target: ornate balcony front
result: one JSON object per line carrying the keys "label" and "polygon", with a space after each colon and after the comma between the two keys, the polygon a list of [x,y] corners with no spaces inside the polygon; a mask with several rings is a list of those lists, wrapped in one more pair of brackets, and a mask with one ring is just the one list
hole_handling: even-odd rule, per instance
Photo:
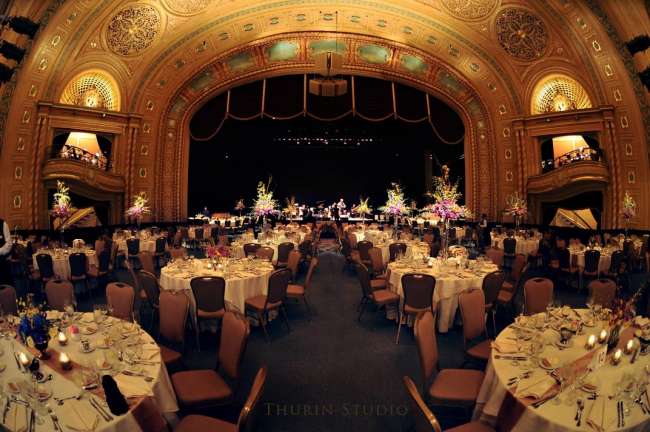
{"label": "ornate balcony front", "polygon": [[90,163],[74,159],[59,158],[46,161],[42,173],[42,177],[45,182],[59,179],[75,181],[80,184],[102,191],[110,193],[124,193],[125,187],[125,182],[124,177],[98,168]]}
{"label": "ornate balcony front", "polygon": [[558,194],[568,197],[585,191],[597,189],[605,189],[610,182],[610,176],[608,167],[606,163],[602,161],[586,160],[580,160],[562,165],[546,173],[536,176],[532,176],[528,178],[527,187],[528,194],[545,194],[553,191],[558,199]]}

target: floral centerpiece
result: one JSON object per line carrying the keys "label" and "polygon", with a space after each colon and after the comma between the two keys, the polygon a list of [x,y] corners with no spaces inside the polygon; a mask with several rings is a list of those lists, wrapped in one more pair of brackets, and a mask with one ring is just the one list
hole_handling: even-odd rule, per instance
{"label": "floral centerpiece", "polygon": [[131,219],[136,220],[138,224],[140,223],[142,216],[150,214],[150,209],[148,205],[148,200],[144,191],[139,194],[134,196],[134,202],[132,206],[127,209],[125,213],[127,217]]}
{"label": "floral centerpiece", "polygon": [[506,209],[503,211],[508,215],[513,216],[515,223],[517,229],[521,221],[527,216],[528,212],[527,203],[525,199],[520,196],[517,191],[513,194],[509,195],[506,199]]}
{"label": "floral centerpiece", "polygon": [[25,300],[19,300],[18,304],[20,320],[17,330],[18,336],[24,344],[30,347],[34,347],[40,351],[42,359],[46,359],[50,356],[46,352],[50,337],[49,331],[51,326],[44,311],[39,307],[33,305],[31,295]]}
{"label": "floral centerpiece", "polygon": [[623,200],[622,214],[625,221],[625,234],[626,238],[629,225],[630,220],[636,216],[636,210],[637,204],[633,197],[626,190]]}
{"label": "floral centerpiece", "polygon": [[384,214],[395,217],[395,222],[397,225],[397,216],[405,215],[409,213],[409,208],[400,185],[396,183],[392,183],[391,188],[387,190],[388,198],[384,206],[383,206],[378,209],[384,213]]}
{"label": "floral centerpiece", "polygon": [[298,213],[298,206],[296,202],[295,196],[291,196],[291,197],[286,199],[286,207],[282,210],[283,214],[284,214],[289,217],[293,217],[297,215]]}
{"label": "floral centerpiece", "polygon": [[365,198],[361,197],[359,203],[355,205],[351,208],[352,213],[360,216],[363,223],[365,220],[365,216],[372,213],[372,209],[369,204],[369,198],[363,199]]}
{"label": "floral centerpiece", "polygon": [[441,220],[445,223],[463,218],[470,218],[472,215],[470,210],[465,206],[458,203],[462,196],[461,192],[458,191],[458,183],[451,183],[449,176],[449,168],[445,165],[442,166],[442,176],[434,177],[434,188],[433,197],[435,202],[422,210],[426,213],[431,214]]}
{"label": "floral centerpiece", "polygon": [[257,188],[257,197],[254,201],[253,206],[253,213],[255,216],[265,218],[270,215],[276,214],[278,213],[277,209],[278,203],[273,197],[273,193],[270,189],[271,179],[271,177],[266,185],[262,182],[259,182]]}
{"label": "floral centerpiece", "polygon": [[55,219],[54,224],[56,229],[60,228],[63,229],[64,223],[76,210],[72,205],[69,193],[69,187],[62,181],[57,181],[57,192],[54,193],[54,202],[50,213]]}
{"label": "floral centerpiece", "polygon": [[240,198],[236,203],[234,210],[239,212],[239,216],[241,217],[242,211],[245,210],[245,203],[243,198]]}
{"label": "floral centerpiece", "polygon": [[226,257],[224,258],[230,257],[230,249],[225,246],[209,246],[206,250],[206,256],[211,259],[217,258],[220,257]]}

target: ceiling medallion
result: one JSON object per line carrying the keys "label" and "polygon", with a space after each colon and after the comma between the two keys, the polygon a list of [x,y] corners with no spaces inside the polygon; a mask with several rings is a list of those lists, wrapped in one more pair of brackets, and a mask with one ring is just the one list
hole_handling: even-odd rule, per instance
{"label": "ceiling medallion", "polygon": [[522,60],[533,60],[542,56],[547,48],[549,36],[545,26],[541,19],[524,9],[516,8],[508,8],[502,10],[498,15],[496,21],[496,29],[499,42],[502,47],[512,56]]}
{"label": "ceiling medallion", "polygon": [[145,4],[134,4],[122,10],[112,17],[106,31],[106,39],[111,50],[118,54],[125,56],[136,55],[148,47],[153,41],[160,29],[161,25],[161,18],[159,13],[153,6]]}
{"label": "ceiling medallion", "polygon": [[200,12],[208,6],[214,1],[212,0],[164,0],[164,4],[174,13],[181,15],[192,15]]}
{"label": "ceiling medallion", "polygon": [[449,13],[457,18],[465,20],[477,20],[485,18],[493,12],[497,4],[498,0],[442,0],[443,4]]}

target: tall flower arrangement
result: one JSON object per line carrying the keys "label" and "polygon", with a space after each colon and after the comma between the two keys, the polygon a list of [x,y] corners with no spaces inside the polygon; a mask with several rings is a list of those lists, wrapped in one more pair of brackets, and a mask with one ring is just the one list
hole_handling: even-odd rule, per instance
{"label": "tall flower arrangement", "polygon": [[57,191],[54,195],[54,201],[53,206],[50,213],[53,217],[60,219],[61,224],[73,214],[76,209],[72,206],[71,199],[69,195],[69,189],[63,181],[57,181]]}
{"label": "tall flower arrangement", "polygon": [[257,197],[254,201],[253,208],[253,212],[255,216],[260,217],[264,217],[278,213],[276,209],[278,205],[277,201],[273,197],[273,193],[270,189],[271,180],[270,178],[266,185],[260,181],[257,187]]}
{"label": "tall flower arrangement", "polygon": [[139,222],[144,215],[150,214],[150,209],[148,205],[148,199],[144,191],[133,197],[133,205],[127,209],[125,213],[127,217],[134,219]]}
{"label": "tall flower arrangement", "polygon": [[457,203],[462,197],[462,193],[458,191],[458,183],[451,183],[449,175],[449,169],[445,164],[442,168],[442,176],[434,177],[434,188],[433,197],[435,201],[433,204],[428,206],[423,209],[425,212],[436,216],[444,222],[456,220],[460,218],[468,218],[472,216],[471,211],[465,206]]}
{"label": "tall flower arrangement", "polygon": [[240,218],[242,213],[242,212],[245,208],[245,203],[243,198],[240,198],[236,203],[234,210],[239,212]]}
{"label": "tall flower arrangement", "polygon": [[527,204],[526,200],[520,196],[517,191],[506,198],[506,206],[505,213],[512,216],[516,218],[522,218],[526,217],[528,213]]}
{"label": "tall flower arrangement", "polygon": [[362,220],[365,219],[365,216],[372,213],[372,209],[369,204],[369,198],[366,198],[360,197],[359,203],[353,206],[351,210],[353,214],[357,214],[357,215],[361,216]]}
{"label": "tall flower arrangement", "polygon": [[637,204],[633,197],[626,190],[623,200],[622,214],[625,221],[625,235],[627,238],[627,234],[630,220],[636,216],[636,210]]}
{"label": "tall flower arrangement", "polygon": [[399,184],[395,183],[392,183],[391,188],[387,190],[388,198],[385,205],[378,209],[389,216],[397,216],[404,215],[409,213],[409,209],[405,199],[404,194]]}
{"label": "tall flower arrangement", "polygon": [[295,196],[291,196],[290,198],[286,198],[286,207],[283,209],[283,213],[289,217],[297,216],[298,212],[298,207],[296,201]]}

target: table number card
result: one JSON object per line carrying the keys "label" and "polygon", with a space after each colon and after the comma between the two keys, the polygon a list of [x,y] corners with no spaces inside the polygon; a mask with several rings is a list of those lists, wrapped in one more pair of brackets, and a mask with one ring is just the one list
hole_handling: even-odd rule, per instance
{"label": "table number card", "polygon": [[595,351],[591,361],[589,367],[592,371],[594,371],[601,367],[606,363],[607,353],[607,347],[608,346],[604,345]]}

